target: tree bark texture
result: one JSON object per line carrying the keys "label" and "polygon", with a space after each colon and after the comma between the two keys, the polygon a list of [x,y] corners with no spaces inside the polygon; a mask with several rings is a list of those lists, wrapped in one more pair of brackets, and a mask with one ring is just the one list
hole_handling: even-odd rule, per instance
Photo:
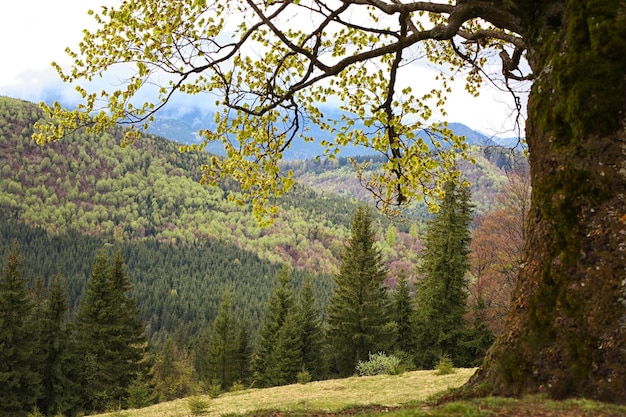
{"label": "tree bark texture", "polygon": [[532,197],[522,269],[514,293],[506,327],[469,383],[472,389],[502,395],[521,395],[527,393],[546,392],[555,398],[578,396],[626,404],[626,0],[577,0],[543,1],[519,1],[518,10],[524,10],[528,33],[524,33],[530,63],[536,78],[529,97],[526,136],[529,150],[532,180]]}

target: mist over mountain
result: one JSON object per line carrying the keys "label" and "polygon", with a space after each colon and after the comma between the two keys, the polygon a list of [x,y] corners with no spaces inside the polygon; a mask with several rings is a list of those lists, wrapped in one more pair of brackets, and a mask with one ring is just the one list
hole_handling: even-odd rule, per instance
{"label": "mist over mountain", "polygon": [[[200,129],[215,129],[215,112],[196,108],[169,109],[156,115],[155,121],[150,125],[148,132],[186,144],[200,143],[201,139],[198,134]],[[311,159],[324,154],[324,148],[320,144],[321,140],[332,141],[332,135],[313,123],[309,123],[302,127],[308,130],[306,134],[316,138],[315,142],[305,142],[299,138],[295,138],[290,147],[284,153],[284,160],[294,160]],[[456,135],[465,136],[468,145],[489,146],[498,146],[515,147],[519,142],[517,137],[503,138],[486,135],[460,123],[451,122],[447,125]],[[347,157],[375,155],[379,153],[372,149],[361,146],[350,145],[341,149],[340,156]],[[209,143],[206,148],[208,152],[220,155],[224,154],[221,143]],[[332,119],[341,120],[341,112],[337,109],[328,109],[323,113]],[[362,122],[356,121],[354,128],[367,131]],[[425,139],[427,137],[423,132],[417,135]]]}

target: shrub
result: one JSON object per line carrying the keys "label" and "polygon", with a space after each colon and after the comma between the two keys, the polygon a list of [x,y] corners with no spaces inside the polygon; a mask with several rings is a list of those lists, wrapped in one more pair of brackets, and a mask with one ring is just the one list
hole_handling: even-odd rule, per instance
{"label": "shrub", "polygon": [[31,412],[26,416],[29,417],[45,417],[45,415],[40,411],[38,407],[35,406]]}
{"label": "shrub", "polygon": [[128,388],[129,397],[128,400],[128,407],[136,409],[146,407],[155,403],[156,401],[155,395],[152,391],[150,386],[140,377],[136,377],[131,383]]}
{"label": "shrub", "polygon": [[239,381],[235,381],[231,386],[229,391],[232,392],[241,391],[245,389],[245,386]]}
{"label": "shrub", "polygon": [[357,367],[357,371],[360,376],[389,375],[398,375],[404,372],[400,359],[392,355],[388,356],[383,352],[379,352],[374,354],[370,353],[368,361],[359,361]]}
{"label": "shrub", "polygon": [[441,356],[439,361],[435,368],[436,370],[435,374],[438,375],[446,375],[455,373],[456,371],[454,367],[453,363],[451,359],[448,355],[445,355]]}
{"label": "shrub", "polygon": [[200,397],[190,397],[188,400],[188,407],[190,412],[192,416],[199,416],[208,414],[209,403],[205,400]]}
{"label": "shrub", "polygon": [[222,386],[220,382],[218,381],[213,381],[207,385],[207,393],[212,399],[219,397],[222,393]]}
{"label": "shrub", "polygon": [[312,377],[310,373],[306,370],[301,370],[303,371],[298,372],[296,376],[297,382],[300,384],[306,384],[312,380]]}

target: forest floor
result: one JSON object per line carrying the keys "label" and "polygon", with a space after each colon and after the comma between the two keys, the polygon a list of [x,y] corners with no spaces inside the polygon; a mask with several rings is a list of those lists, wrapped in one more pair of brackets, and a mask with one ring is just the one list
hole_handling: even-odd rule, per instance
{"label": "forest floor", "polygon": [[[212,417],[484,417],[626,417],[626,406],[617,406],[580,399],[553,401],[541,396],[530,396],[520,399],[492,397],[445,403],[441,405],[434,405],[436,400],[447,390],[461,386],[473,373],[475,369],[457,369],[454,374],[438,376],[432,371],[407,372],[396,376],[355,377],[262,389],[250,389],[226,393],[212,399],[208,396],[200,396],[175,400],[136,410],[120,410],[105,415],[109,417],[188,417],[198,415]],[[192,409],[193,402],[205,404],[205,409]]]}

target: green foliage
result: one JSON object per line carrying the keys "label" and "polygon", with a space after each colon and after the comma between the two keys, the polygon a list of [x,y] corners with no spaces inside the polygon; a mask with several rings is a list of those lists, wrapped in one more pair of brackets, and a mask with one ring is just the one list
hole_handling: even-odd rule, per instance
{"label": "green foliage", "polygon": [[317,379],[323,376],[324,365],[322,361],[322,335],[319,309],[316,307],[309,280],[306,281],[297,300],[292,289],[290,269],[286,267],[278,274],[278,283],[268,305],[268,310],[264,318],[264,324],[260,332],[261,339],[257,353],[256,369],[258,381],[263,385],[270,386],[295,383],[298,377],[298,373],[305,369],[309,370],[311,377]]}
{"label": "green foliage", "polygon": [[214,380],[209,382],[206,386],[206,391],[210,398],[214,399],[220,397],[224,391],[223,387],[220,381]]}
{"label": "green foliage", "polygon": [[150,383],[144,379],[141,375],[138,375],[130,384],[128,388],[128,407],[135,409],[146,407],[155,403],[157,399]]}
{"label": "green foliage", "polygon": [[[231,181],[222,182],[219,189],[199,187],[200,172],[196,169],[210,156],[204,153],[178,153],[176,143],[148,135],[143,136],[140,143],[122,150],[115,143],[125,132],[118,128],[92,141],[79,132],[47,147],[36,146],[29,137],[17,133],[41,117],[40,109],[30,103],[1,98],[0,117],[7,123],[0,128],[0,164],[7,174],[0,179],[0,204],[2,212],[21,225],[13,227],[11,238],[28,241],[28,253],[24,253],[28,275],[50,277],[61,270],[68,281],[68,298],[71,315],[75,314],[95,251],[107,241],[123,238],[123,256],[127,259],[129,275],[151,344],[159,345],[175,331],[184,331],[191,338],[212,324],[222,295],[235,276],[239,285],[232,288],[235,314],[248,321],[251,337],[255,339],[262,311],[272,289],[272,280],[281,264],[289,261],[294,267],[294,286],[300,288],[303,268],[317,273],[311,287],[322,311],[333,287],[331,277],[318,272],[335,273],[341,257],[352,214],[357,209],[357,201],[314,191],[299,185],[280,200],[281,210],[272,227],[260,229],[247,206],[240,207],[228,200],[228,195],[241,192]],[[350,177],[349,189],[361,188],[345,158],[337,161],[301,161],[284,164],[301,180],[316,186],[325,178],[327,184],[342,184],[342,192]],[[419,239],[407,235],[409,222],[419,213],[404,213],[408,223],[393,222],[397,231],[395,247],[385,251],[391,275],[398,269],[412,270],[418,262]],[[372,217],[382,231],[393,223],[375,212]],[[46,229],[47,236],[39,229],[25,231],[24,223]],[[8,245],[0,243],[0,254],[6,254]],[[309,171],[319,174],[319,178],[302,176]],[[34,237],[40,247],[30,249]]]}
{"label": "green foliage", "polygon": [[245,386],[239,381],[235,381],[230,387],[229,391],[232,392],[236,392],[241,391],[245,389]]}
{"label": "green foliage", "polygon": [[[322,329],[321,313],[313,293],[311,279],[309,276],[304,284],[299,296],[295,314],[295,319],[299,329],[299,339],[301,358],[301,368],[305,370],[309,374],[311,379],[318,380],[325,376],[326,369],[323,359],[323,345],[324,337]],[[299,376],[302,371],[296,374],[296,378],[299,382]]]}
{"label": "green foliage", "polygon": [[192,416],[199,416],[208,414],[210,405],[208,401],[200,397],[190,397],[187,401],[188,408]]}
{"label": "green foliage", "polygon": [[335,366],[340,375],[346,376],[353,373],[359,361],[370,352],[389,348],[393,338],[387,293],[385,285],[386,271],[380,252],[375,245],[375,232],[372,225],[370,210],[360,207],[354,215],[351,230],[351,235],[345,250],[339,273],[335,277],[336,288],[327,308],[328,342],[333,349]]}
{"label": "green foliage", "polygon": [[435,367],[435,375],[446,375],[451,374],[456,372],[452,359],[447,355],[442,355],[439,360]]}
{"label": "green foliage", "polygon": [[306,370],[301,370],[303,371],[298,372],[296,376],[297,383],[300,384],[305,384],[309,383],[312,379],[312,377],[311,373]]}
{"label": "green foliage", "polygon": [[[290,359],[294,360],[293,355],[296,341],[294,339],[296,330],[294,320],[290,319],[294,312],[295,306],[295,298],[291,278],[291,270],[285,264],[277,276],[278,283],[269,301],[266,313],[259,333],[260,337],[259,347],[257,351],[256,371],[260,383],[265,386],[283,385],[291,382],[286,379],[282,368]],[[277,357],[281,359],[281,364],[276,363]],[[291,371],[287,368],[286,372]]]}
{"label": "green foliage", "polygon": [[27,417],[45,417],[47,416],[43,413],[41,411],[38,407],[34,407],[32,411],[27,414]]}
{"label": "green foliage", "polygon": [[411,287],[405,272],[402,270],[399,275],[396,282],[396,287],[392,294],[392,298],[390,306],[391,318],[395,322],[397,330],[395,342],[393,348],[400,351],[407,352],[413,352],[415,349],[415,331],[414,327],[415,311],[415,302],[411,294]]}
{"label": "green foliage", "polygon": [[[236,178],[245,193],[233,197],[234,202],[251,201],[258,218],[276,212],[270,197],[284,195],[294,184],[292,173],[277,175],[283,152],[298,136],[305,141],[315,140],[303,126],[305,121],[315,123],[328,133],[329,141],[318,138],[330,159],[344,147],[350,145],[371,147],[388,157],[382,169],[362,178],[374,192],[385,210],[397,204],[406,205],[425,196],[430,203],[441,190],[443,180],[458,176],[455,161],[467,151],[463,138],[455,136],[444,124],[429,121],[435,111],[445,115],[443,108],[452,85],[452,76],[442,72],[432,82],[438,85],[418,94],[407,86],[396,92],[396,77],[408,67],[402,64],[402,49],[412,47],[420,38],[429,60],[462,68],[465,64],[448,43],[458,26],[446,30],[426,30],[418,20],[407,23],[418,39],[407,41],[407,29],[404,25],[381,34],[377,28],[383,15],[400,13],[394,10],[366,9],[359,3],[344,5],[349,15],[360,16],[358,21],[346,21],[325,7],[315,8],[299,2],[289,3],[275,11],[271,3],[252,6],[220,1],[213,6],[212,16],[241,15],[235,36],[223,17],[204,19],[205,2],[188,1],[164,4],[145,1],[124,3],[117,8],[104,8],[93,14],[100,26],[96,31],[85,31],[79,52],[67,50],[74,62],[69,72],[54,63],[64,82],[76,83],[83,100],[76,109],[68,110],[57,104],[43,107],[48,118],[38,123],[34,139],[40,144],[58,140],[68,132],[85,125],[88,134],[101,134],[119,123],[129,123],[134,128],[125,134],[121,144],[134,143],[139,134],[153,119],[153,113],[179,92],[190,94],[209,93],[218,95],[217,109],[212,126],[202,131],[203,144],[184,147],[193,150],[212,142],[222,143],[227,158],[211,158],[203,168],[205,183],[214,184],[228,177]],[[91,91],[86,83],[96,75],[106,74],[120,63],[129,63],[136,69],[121,87],[112,91]],[[445,23],[454,6],[429,8],[419,4],[410,10],[421,16],[426,11],[432,23],[448,29]],[[332,96],[342,103],[342,115],[326,119],[320,106]],[[159,85],[158,92],[147,101],[137,104],[145,85],[154,85],[162,74],[167,74],[170,82]],[[467,92],[477,95],[482,79],[478,68],[467,72],[465,84]],[[478,46],[465,42],[459,55],[475,56],[475,65],[480,66],[487,60]],[[304,12],[314,16],[303,28],[286,24],[290,17]],[[476,30],[491,26],[471,20],[466,27]],[[254,59],[247,53],[251,50],[263,50],[263,59]],[[495,45],[513,41],[503,35],[496,35]],[[181,45],[189,46],[183,57],[179,56]],[[419,129],[427,129],[427,135],[416,137]],[[358,174],[362,176],[365,166],[356,166]],[[356,118],[363,119],[363,125],[355,126]],[[105,111],[99,111],[95,103],[103,104]],[[221,54],[231,48],[227,58]],[[453,147],[441,146],[448,141]]]}
{"label": "green foliage", "polygon": [[[222,241],[211,241],[199,242],[192,246],[182,246],[150,240],[121,243],[124,258],[128,260],[128,277],[133,287],[131,294],[137,301],[151,345],[161,346],[168,337],[178,333],[183,333],[185,338],[192,339],[204,329],[209,328],[217,313],[221,294],[230,289],[233,295],[233,312],[238,319],[246,320],[250,341],[256,337],[261,316],[271,292],[273,279],[281,265],[262,260],[257,255]],[[83,296],[95,254],[105,243],[102,238],[82,234],[72,231],[62,235],[54,235],[39,227],[31,227],[8,218],[9,212],[0,212],[0,233],[7,238],[0,241],[0,257],[6,256],[10,249],[9,241],[16,240],[26,249],[24,268],[28,276],[44,276],[46,284],[50,284],[50,278],[61,270],[67,282],[70,316],[75,316],[79,301]],[[314,296],[323,306],[330,292],[331,281],[329,276],[316,274],[310,282]],[[293,274],[295,283],[300,286],[308,273],[295,270]],[[235,279],[238,285],[231,285]]]}
{"label": "green foliage", "polygon": [[370,353],[368,361],[359,361],[359,362],[356,368],[357,373],[361,376],[390,375],[400,375],[404,370],[400,359],[392,355],[387,356],[384,352],[379,352],[377,353]]}
{"label": "green foliage", "polygon": [[81,405],[80,369],[79,364],[80,353],[75,340],[75,334],[68,325],[66,319],[68,308],[65,282],[58,274],[54,279],[48,293],[45,310],[43,316],[39,344],[41,355],[41,365],[40,372],[43,383],[42,397],[38,401],[39,408],[47,415],[53,415],[57,413],[73,414]]}
{"label": "green foliage", "polygon": [[468,331],[467,347],[474,360],[474,362],[469,365],[478,366],[489,349],[494,342],[496,338],[493,332],[489,327],[486,320],[487,306],[483,298],[478,298],[472,307],[473,313],[473,322]]}
{"label": "green foliage", "polygon": [[218,384],[222,387],[227,388],[240,376],[237,373],[238,366],[236,353],[237,349],[236,340],[238,327],[232,311],[231,295],[228,293],[224,293],[217,315],[212,325],[207,348],[207,370],[206,375],[200,376],[207,381],[212,381],[212,384]]}
{"label": "green foliage", "polygon": [[296,383],[298,373],[303,368],[303,360],[302,349],[303,351],[301,324],[295,311],[291,311],[287,316],[284,323],[279,330],[276,345],[272,357],[273,362],[269,370],[274,385],[281,385]]}
{"label": "green foliage", "polygon": [[27,282],[22,269],[22,261],[16,246],[14,246],[3,264],[0,279],[0,415],[4,417],[23,416],[34,407],[41,394],[41,377],[38,371],[40,360],[38,351],[36,329],[33,314],[33,301],[27,294]]}
{"label": "green foliage", "polygon": [[0,176],[0,207],[26,223],[43,227],[54,235],[72,231],[114,239],[118,237],[128,242],[152,238],[179,246],[188,246],[211,240],[229,243],[274,263],[291,262],[293,266],[328,273],[337,265],[340,253],[330,262],[326,262],[331,247],[341,240],[349,225],[346,214],[356,209],[357,203],[347,198],[329,195],[319,196],[311,189],[297,187],[281,205],[273,226],[260,229],[249,206],[240,206],[230,200],[229,196],[241,197],[241,189],[231,180],[220,181],[219,188],[203,187],[199,182],[201,174],[198,167],[207,163],[211,156],[204,152],[180,153],[175,142],[149,135],[142,137],[141,144],[121,150],[116,141],[124,134],[124,130],[116,128],[91,141],[82,131],[69,136],[61,142],[40,148],[28,137],[16,133],[16,125],[33,125],[37,119],[20,119],[20,113],[38,111],[34,104],[3,98],[0,103],[0,119],[7,123],[0,126],[0,167],[6,167],[7,175]]}
{"label": "green foliage", "polygon": [[84,384],[87,407],[96,410],[105,410],[109,402],[119,402],[125,405],[128,397],[128,388],[136,375],[147,371],[145,361],[146,345],[143,328],[134,299],[127,294],[131,288],[126,276],[124,261],[119,250],[111,261],[105,250],[101,250],[96,255],[87,289],[86,297],[80,306],[77,316],[78,337],[81,351],[90,361],[85,370],[85,379]]}
{"label": "green foliage", "polygon": [[416,298],[417,303],[416,326],[417,344],[415,352],[415,366],[432,369],[441,355],[449,354],[453,360],[462,366],[469,365],[475,359],[467,349],[468,336],[467,325],[465,317],[467,312],[468,282],[466,275],[469,270],[468,247],[470,240],[469,226],[471,218],[470,188],[455,182],[448,182],[445,188],[446,193],[440,205],[440,212],[430,221],[424,244],[423,262],[420,270],[424,275],[418,286]]}
{"label": "green foliage", "polygon": [[169,401],[178,398],[186,397],[195,394],[197,390],[193,366],[188,353],[174,343],[173,339],[167,339],[162,348],[156,355],[151,371],[156,393],[157,393],[159,401]]}

